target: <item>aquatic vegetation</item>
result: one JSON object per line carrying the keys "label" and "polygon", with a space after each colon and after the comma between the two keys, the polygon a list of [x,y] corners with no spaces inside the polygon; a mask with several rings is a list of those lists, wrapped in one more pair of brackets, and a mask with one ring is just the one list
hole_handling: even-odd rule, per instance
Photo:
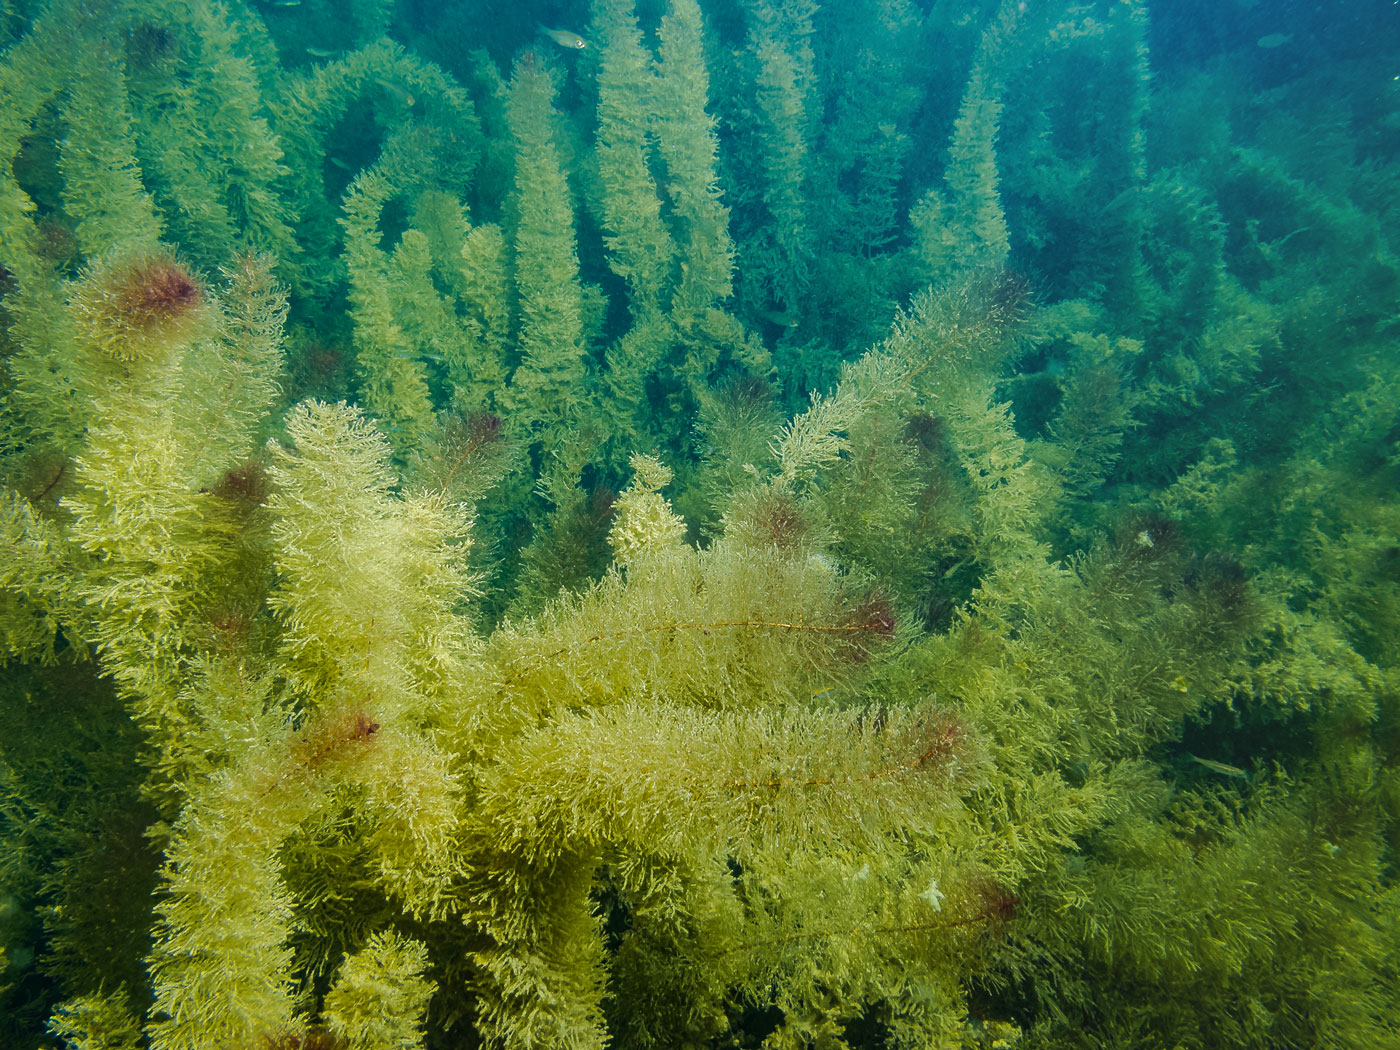
{"label": "aquatic vegetation", "polygon": [[0,969],[0,1043],[21,1048],[197,1050],[424,1047],[1400,1047],[1400,649],[1400,406],[1392,82],[1386,54],[1321,25],[1271,25],[1249,4],[1203,30],[1190,1],[920,5],[907,0],[604,0],[532,6],[46,0],[0,8]]}

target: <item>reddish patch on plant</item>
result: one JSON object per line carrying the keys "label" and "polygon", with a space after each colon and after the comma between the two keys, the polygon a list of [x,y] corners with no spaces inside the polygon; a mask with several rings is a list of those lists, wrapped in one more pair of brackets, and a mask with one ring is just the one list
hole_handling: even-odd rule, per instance
{"label": "reddish patch on plant", "polygon": [[[933,712],[919,719],[906,728],[896,744],[898,752],[902,757],[902,764],[899,768],[907,770],[927,770],[941,765],[954,756],[964,745],[965,729],[957,720],[942,712]],[[885,731],[881,725],[880,732]]]}
{"label": "reddish patch on plant", "polygon": [[312,343],[303,354],[308,371],[315,380],[322,381],[337,377],[344,367],[344,355],[340,349],[334,346]]}
{"label": "reddish patch on plant", "polygon": [[160,326],[189,314],[199,305],[203,297],[202,286],[184,265],[169,256],[153,255],[132,261],[113,275],[113,306],[130,324],[141,328]]}
{"label": "reddish patch on plant", "polygon": [[302,1031],[287,1031],[274,1036],[263,1037],[263,1050],[343,1050],[345,1043],[324,1029],[318,1028],[312,1028]]}
{"label": "reddish patch on plant", "polygon": [[813,628],[831,634],[835,655],[853,663],[863,663],[873,651],[894,637],[897,625],[896,610],[891,600],[877,592],[870,592],[851,607],[837,623]]}
{"label": "reddish patch on plant", "polygon": [[74,230],[52,218],[39,221],[36,225],[38,240],[37,250],[42,257],[61,269],[66,267],[75,261],[79,254],[78,242]]}
{"label": "reddish patch on plant", "polygon": [[369,738],[380,729],[380,724],[363,711],[356,713],[351,724],[350,733],[350,738],[362,743],[368,742]]}
{"label": "reddish patch on plant", "polygon": [[979,290],[983,308],[989,321],[1003,327],[1017,323],[1027,314],[1034,302],[1034,296],[1029,280],[1023,275],[1011,270],[1003,270],[985,277]]}
{"label": "reddish patch on plant", "polygon": [[809,533],[808,524],[797,503],[789,494],[781,492],[766,493],[754,511],[753,524],[756,531],[762,539],[782,550],[790,550],[799,546]]}
{"label": "reddish patch on plant", "polygon": [[180,44],[177,34],[168,27],[148,21],[142,21],[131,27],[127,32],[126,51],[129,64],[137,70],[148,71],[156,69],[178,55]]}
{"label": "reddish patch on plant", "polygon": [[847,619],[847,626],[855,630],[862,636],[874,641],[890,640],[895,634],[897,621],[895,607],[889,598],[877,592],[872,592],[865,597],[851,612]]}
{"label": "reddish patch on plant", "polygon": [[882,756],[867,772],[825,777],[790,778],[781,776],[730,782],[729,787],[736,789],[763,788],[819,788],[837,785],[851,785],[869,783],[947,768],[949,760],[957,755],[964,740],[964,729],[958,722],[938,711],[907,721],[895,721],[893,726],[885,710],[859,714],[851,729],[853,733],[876,741]]}
{"label": "reddish patch on plant", "polygon": [[446,425],[440,445],[443,457],[449,465],[442,472],[441,489],[448,491],[458,473],[467,465],[501,442],[503,437],[500,418],[494,414],[486,411],[478,411],[465,415],[457,415],[450,419]]}
{"label": "reddish patch on plant", "polygon": [[917,449],[921,454],[928,455],[941,450],[946,440],[946,429],[943,419],[928,412],[914,412],[908,419],[905,428],[905,436]]}
{"label": "reddish patch on plant", "polygon": [[1002,886],[988,875],[979,873],[968,880],[963,887],[966,894],[966,912],[949,925],[985,924],[991,930],[1000,931],[1013,919],[1021,899]]}
{"label": "reddish patch on plant", "polygon": [[1205,555],[1188,570],[1184,579],[1185,585],[1199,596],[1212,603],[1221,613],[1237,613],[1246,607],[1248,596],[1248,579],[1246,571],[1239,561],[1228,555],[1216,552]]}
{"label": "reddish patch on plant", "polygon": [[210,491],[217,497],[231,502],[249,505],[261,505],[266,499],[270,490],[270,481],[263,466],[254,460],[249,460],[237,466],[228,469]]}
{"label": "reddish patch on plant", "polygon": [[215,645],[223,651],[229,652],[241,649],[245,644],[250,633],[253,617],[247,608],[234,602],[216,606],[208,613],[208,624],[212,632]]}
{"label": "reddish patch on plant", "polygon": [[501,420],[497,415],[484,411],[472,413],[468,420],[468,431],[471,442],[478,447],[496,442],[501,439]]}
{"label": "reddish patch on plant", "polygon": [[590,493],[588,517],[591,528],[596,530],[602,527],[613,515],[618,494],[616,490],[604,483],[599,483]]}
{"label": "reddish patch on plant", "polygon": [[74,304],[88,322],[88,332],[97,348],[109,356],[128,363],[158,360],[195,338],[203,315],[204,290],[198,278],[170,254],[159,251],[99,264],[79,285]]}
{"label": "reddish patch on plant", "polygon": [[380,723],[363,707],[343,711],[315,720],[297,740],[293,755],[300,765],[312,770],[335,757],[356,753],[352,749],[361,749],[370,745],[381,728]]}
{"label": "reddish patch on plant", "polygon": [[53,449],[40,449],[26,455],[22,461],[22,478],[15,487],[36,507],[44,503],[68,474],[70,464],[68,458]]}

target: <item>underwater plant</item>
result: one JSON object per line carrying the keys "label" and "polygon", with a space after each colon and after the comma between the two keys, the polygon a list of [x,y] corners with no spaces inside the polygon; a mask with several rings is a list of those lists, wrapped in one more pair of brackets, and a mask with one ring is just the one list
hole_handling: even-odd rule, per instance
{"label": "underwater plant", "polygon": [[206,0],[41,1],[0,7],[0,964],[0,1043],[28,1050],[371,1050],[425,1048],[1400,1047],[1400,662],[1399,454],[1393,118],[1370,94],[1386,56],[1314,25],[1311,63],[1284,62],[1248,4],[1209,33],[1162,2],[916,4],[909,0],[597,0],[506,11],[357,0],[226,6]]}

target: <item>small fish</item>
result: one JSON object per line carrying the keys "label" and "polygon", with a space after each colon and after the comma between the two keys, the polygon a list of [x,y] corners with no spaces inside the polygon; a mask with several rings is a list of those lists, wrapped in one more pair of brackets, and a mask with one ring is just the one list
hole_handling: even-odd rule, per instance
{"label": "small fish", "polygon": [[548,38],[561,47],[570,50],[581,50],[587,47],[586,41],[575,32],[559,29],[553,29],[540,24],[539,29],[540,34]]}
{"label": "small fish", "polygon": [[387,94],[407,107],[412,107],[415,103],[415,97],[404,87],[383,77],[375,77],[376,83],[383,88]]}
{"label": "small fish", "polygon": [[310,56],[325,59],[331,58],[336,56],[338,52],[329,49],[317,48],[307,46],[305,50]]}
{"label": "small fish", "polygon": [[430,361],[439,364],[445,364],[445,358],[439,354],[421,352],[411,349],[401,349],[393,352],[392,357],[399,360],[410,362]]}
{"label": "small fish", "polygon": [[786,328],[796,327],[800,323],[800,319],[795,312],[775,309],[759,309],[755,312],[762,319],[779,327]]}
{"label": "small fish", "polygon": [[1228,776],[1247,779],[1249,775],[1248,772],[1238,767],[1214,760],[1200,757],[1193,755],[1187,755],[1196,763],[1212,771]]}
{"label": "small fish", "polygon": [[1256,45],[1262,49],[1275,49],[1289,42],[1292,38],[1292,34],[1273,33],[1262,37],[1256,41]]}

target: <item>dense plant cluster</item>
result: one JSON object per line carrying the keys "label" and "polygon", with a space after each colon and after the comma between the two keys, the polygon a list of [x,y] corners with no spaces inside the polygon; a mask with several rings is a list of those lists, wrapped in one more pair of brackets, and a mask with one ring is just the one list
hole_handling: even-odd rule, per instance
{"label": "dense plant cluster", "polygon": [[2,0],[0,41],[0,1043],[19,1048],[195,1050],[450,1048],[1400,1047],[1400,497],[1400,291],[1396,49],[1361,35],[1346,3],[1270,26],[1264,5],[1044,0],[576,0],[561,4]]}

